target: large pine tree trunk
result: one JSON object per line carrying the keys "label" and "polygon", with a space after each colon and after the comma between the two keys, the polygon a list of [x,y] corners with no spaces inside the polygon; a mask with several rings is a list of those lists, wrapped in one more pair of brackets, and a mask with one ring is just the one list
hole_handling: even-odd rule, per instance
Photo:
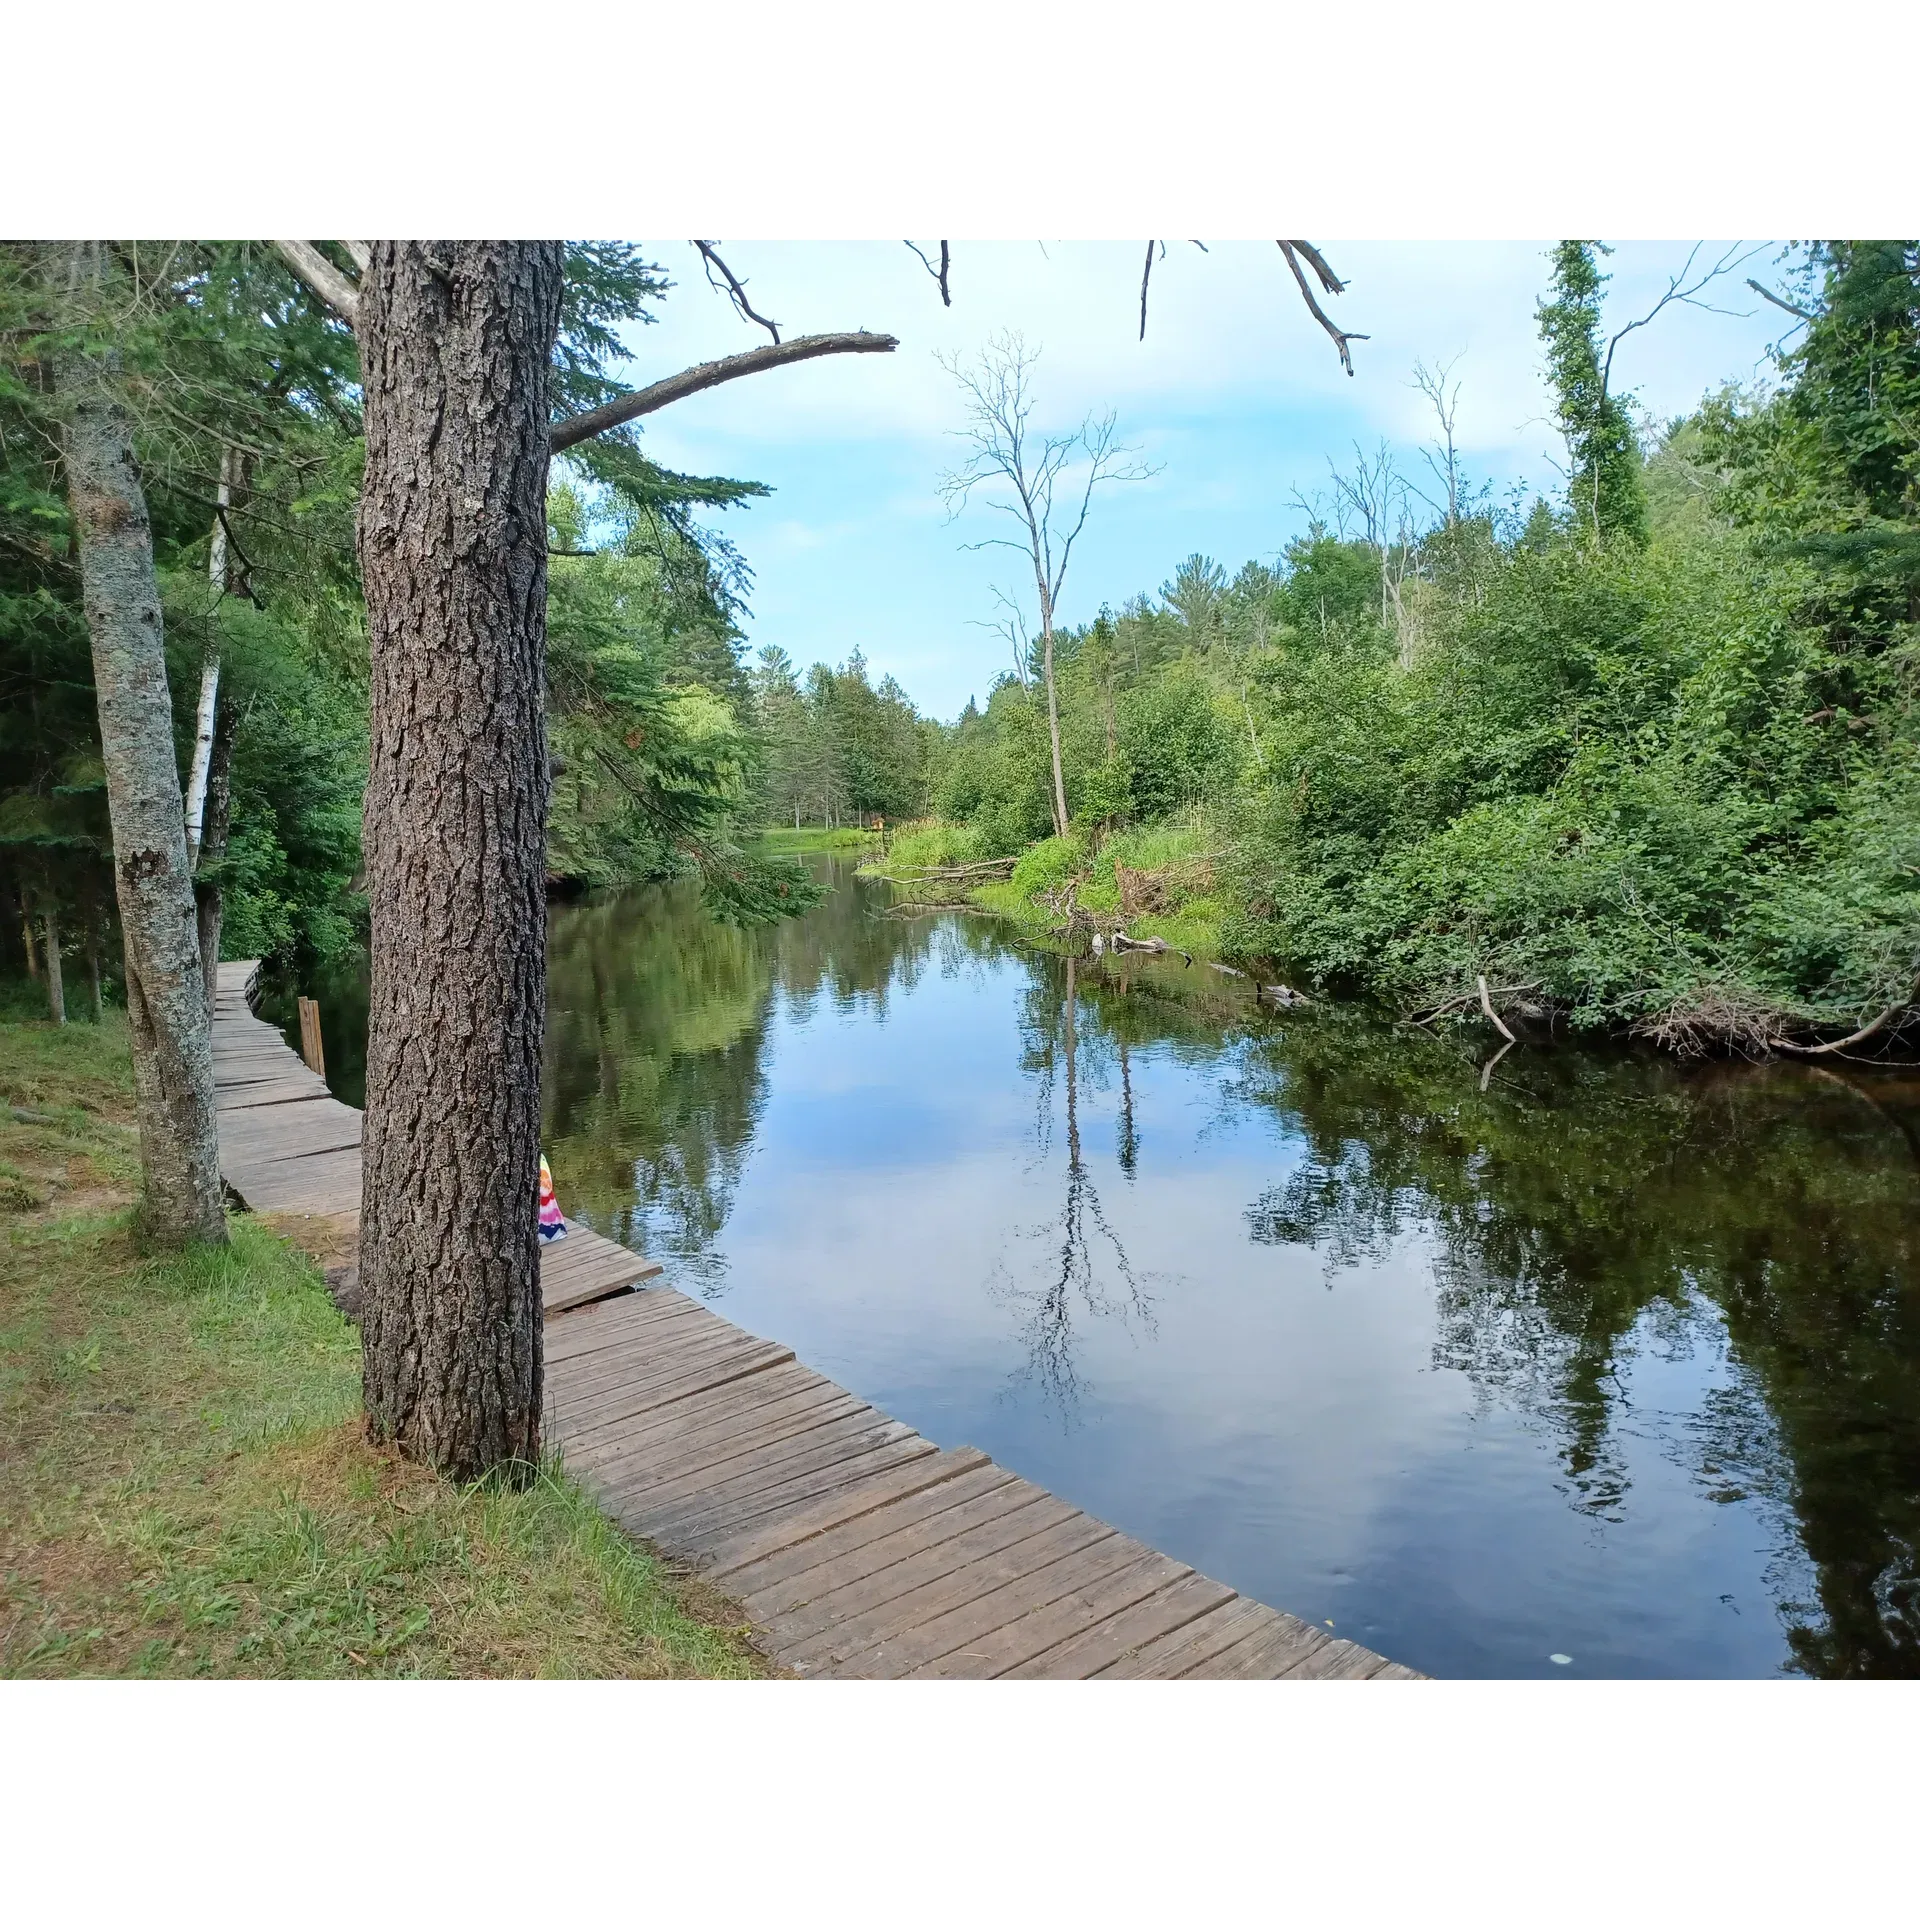
{"label": "large pine tree trunk", "polygon": [[372,965],[361,1248],[366,1406],[371,1429],[412,1456],[461,1477],[539,1456],[542,1364],[536,1219],[545,974],[545,826],[550,781],[544,722],[548,360],[559,322],[563,251],[557,243],[376,243],[358,293],[367,454],[358,532],[370,636],[372,753],[365,822]]}
{"label": "large pine tree trunk", "polygon": [[[130,417],[118,393],[111,355],[67,351],[58,360],[54,379],[65,411],[65,463],[91,647],[112,834],[116,892],[124,938],[128,1008],[144,1179],[143,1226],[160,1243],[225,1242],[209,1020],[202,980],[149,519],[135,461]],[[80,243],[54,252],[55,268],[70,289],[80,287],[94,275],[90,249]]]}

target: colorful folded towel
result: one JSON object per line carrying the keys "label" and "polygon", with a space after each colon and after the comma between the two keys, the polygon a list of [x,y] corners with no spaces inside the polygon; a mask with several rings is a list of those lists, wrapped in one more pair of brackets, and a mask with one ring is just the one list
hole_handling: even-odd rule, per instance
{"label": "colorful folded towel", "polygon": [[539,1172],[539,1202],[538,1221],[540,1238],[544,1244],[566,1236],[566,1225],[557,1201],[553,1180],[546,1156],[542,1153]]}

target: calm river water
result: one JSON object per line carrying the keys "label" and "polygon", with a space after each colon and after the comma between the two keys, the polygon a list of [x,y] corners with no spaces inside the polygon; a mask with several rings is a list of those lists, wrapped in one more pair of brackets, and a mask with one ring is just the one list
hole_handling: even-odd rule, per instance
{"label": "calm river water", "polygon": [[[1240,983],[1164,961],[1073,965],[980,916],[885,917],[890,892],[826,861],[835,891],[804,921],[746,932],[715,926],[676,888],[554,911],[547,1144],[565,1210],[663,1260],[670,1280],[946,1445],[966,1444],[1213,1576],[1438,1676],[1883,1676],[1920,1674],[1920,1204],[1920,1080],[1785,1067],[1692,1068],[1620,1049],[1515,1048],[1482,1090],[1479,1036],[1449,1042],[1338,1008],[1256,1013]],[[355,1034],[329,1035],[340,1092],[355,1099]]]}

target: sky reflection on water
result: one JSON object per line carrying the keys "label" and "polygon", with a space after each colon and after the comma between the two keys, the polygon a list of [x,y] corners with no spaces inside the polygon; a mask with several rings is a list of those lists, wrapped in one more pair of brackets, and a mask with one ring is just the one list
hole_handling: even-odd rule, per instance
{"label": "sky reflection on water", "polygon": [[1217,1578],[1436,1674],[1493,1677],[1916,1673],[1915,1542],[1920,1535],[1920,1314],[1910,1278],[1916,1175],[1911,1088],[1792,1069],[1693,1071],[1611,1050],[1516,1052],[1482,1094],[1477,1053],[1347,1011],[1261,1014],[1222,977],[1145,961],[1129,976],[1033,951],[981,918],[887,919],[884,894],[836,867],[837,891],[804,922],[745,932],[714,926],[672,888],[554,913],[547,1144],[567,1210],[662,1257],[670,1279],[946,1445],[969,1445]]}

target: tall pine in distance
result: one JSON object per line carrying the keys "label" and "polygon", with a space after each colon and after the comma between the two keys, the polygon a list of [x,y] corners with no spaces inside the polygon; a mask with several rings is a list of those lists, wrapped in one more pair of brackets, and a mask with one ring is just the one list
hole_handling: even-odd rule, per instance
{"label": "tall pine in distance", "polygon": [[1608,384],[1608,366],[1600,335],[1601,298],[1608,276],[1600,271],[1597,256],[1611,250],[1597,242],[1565,240],[1553,249],[1552,298],[1537,307],[1537,321],[1556,398],[1555,418],[1567,446],[1569,505],[1575,526],[1597,546],[1619,538],[1644,546],[1648,530],[1640,451],[1630,416]]}

